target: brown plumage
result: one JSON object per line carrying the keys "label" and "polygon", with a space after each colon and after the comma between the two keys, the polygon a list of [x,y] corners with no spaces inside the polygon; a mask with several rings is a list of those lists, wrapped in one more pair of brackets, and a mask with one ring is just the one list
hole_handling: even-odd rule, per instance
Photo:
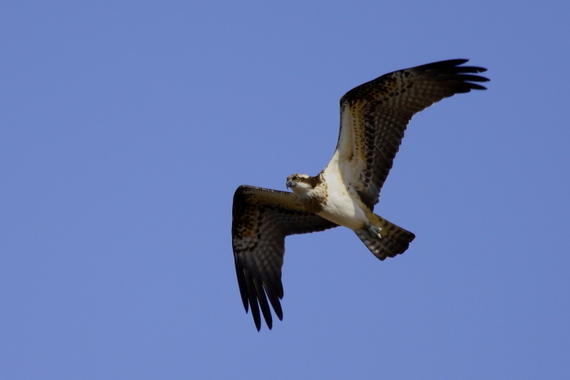
{"label": "brown plumage", "polygon": [[283,296],[283,289],[281,281],[281,268],[283,263],[284,247],[284,240],[287,235],[314,232],[320,231],[338,226],[313,213],[307,212],[302,204],[293,193],[279,191],[248,186],[240,186],[234,194],[233,209],[232,242],[237,277],[243,304],[247,312],[250,308],[258,331],[261,325],[259,311],[260,307],[269,329],[272,325],[272,319],[269,307],[268,300],[279,319],[282,319],[282,309],[279,301]]}
{"label": "brown plumage", "polygon": [[341,125],[336,151],[326,168],[316,176],[294,175],[288,177],[287,186],[293,188],[293,193],[241,185],[235,192],[233,205],[232,244],[239,287],[244,307],[251,311],[257,330],[261,325],[261,311],[268,327],[272,328],[271,306],[279,319],[283,316],[280,300],[283,296],[281,278],[284,250],[284,240],[287,235],[320,231],[342,225],[351,228],[372,253],[381,260],[405,252],[415,235],[373,213],[373,207],[378,201],[379,193],[391,167],[409,121],[414,114],[434,103],[453,94],[486,89],[476,82],[484,82],[489,79],[474,74],[485,71],[484,67],[462,66],[468,60],[456,59],[427,64],[387,74],[350,90],[340,99]]}
{"label": "brown plumage", "polygon": [[[347,123],[342,123],[337,148],[341,158],[348,160],[358,168],[353,171],[358,177],[347,179],[353,184],[365,204],[371,208],[378,202],[379,192],[392,166],[393,160],[399,148],[407,125],[413,115],[440,100],[458,93],[466,93],[473,89],[484,90],[483,86],[473,82],[485,82],[489,79],[473,74],[487,71],[483,67],[460,66],[468,61],[464,58],[437,62],[389,73],[359,86],[346,93],[340,100],[341,120],[347,120]],[[345,139],[343,145],[341,137],[345,132],[345,128],[351,128],[353,140]]]}

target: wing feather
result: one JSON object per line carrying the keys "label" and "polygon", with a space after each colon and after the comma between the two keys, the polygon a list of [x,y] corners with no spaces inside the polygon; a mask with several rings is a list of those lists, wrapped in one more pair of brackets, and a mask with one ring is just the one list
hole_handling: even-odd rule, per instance
{"label": "wing feather", "polygon": [[464,58],[437,62],[389,73],[357,87],[346,93],[340,100],[341,110],[341,125],[335,157],[343,170],[343,177],[357,192],[365,204],[371,208],[378,202],[379,192],[392,166],[393,160],[399,149],[407,124],[413,115],[440,100],[458,93],[464,93],[474,90],[485,90],[484,86],[473,82],[485,82],[489,79],[475,74],[486,71],[485,67],[461,66],[468,61]]}
{"label": "wing feather", "polygon": [[232,240],[237,279],[243,304],[246,311],[251,310],[256,328],[260,330],[262,314],[268,327],[272,329],[272,317],[270,305],[280,321],[283,317],[280,301],[283,297],[283,288],[281,280],[281,269],[283,264],[284,248],[284,240],[287,235],[314,232],[338,226],[324,219],[317,215],[306,211],[303,205],[293,193],[279,191],[248,186],[240,186],[234,194],[233,207]]}

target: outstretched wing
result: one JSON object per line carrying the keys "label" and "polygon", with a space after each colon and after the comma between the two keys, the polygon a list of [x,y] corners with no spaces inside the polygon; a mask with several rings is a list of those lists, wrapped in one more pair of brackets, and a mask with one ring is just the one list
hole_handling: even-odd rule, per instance
{"label": "outstretched wing", "polygon": [[307,212],[295,194],[291,193],[248,186],[239,186],[234,195],[233,206],[232,241],[237,277],[242,300],[246,313],[250,308],[257,330],[261,328],[260,308],[268,327],[272,328],[272,318],[269,303],[280,320],[283,316],[280,300],[283,296],[283,288],[281,280],[281,268],[283,263],[284,247],[284,240],[287,235],[319,231],[338,226],[314,214]]}
{"label": "outstretched wing", "polygon": [[489,79],[475,74],[486,71],[483,67],[461,66],[468,61],[464,58],[437,62],[389,73],[357,87],[346,93],[340,100],[341,112],[341,126],[337,148],[329,167],[336,160],[346,182],[356,190],[365,204],[371,208],[378,200],[380,190],[392,166],[393,160],[400,146],[406,126],[413,115],[441,99],[459,93],[465,93],[475,89],[484,91],[485,87],[473,82],[485,82]]}

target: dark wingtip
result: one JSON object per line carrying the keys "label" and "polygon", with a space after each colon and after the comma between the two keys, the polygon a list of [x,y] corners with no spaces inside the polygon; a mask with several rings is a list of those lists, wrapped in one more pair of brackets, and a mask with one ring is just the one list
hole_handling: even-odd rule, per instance
{"label": "dark wingtip", "polygon": [[256,297],[266,324],[270,330],[272,327],[272,317],[270,309],[264,289],[262,284],[259,279],[254,279],[254,285],[256,293]]}
{"label": "dark wingtip", "polygon": [[256,304],[254,308],[252,304],[252,306],[251,308],[252,314],[256,328],[259,331],[261,327],[261,320],[259,312],[258,305]]}
{"label": "dark wingtip", "polygon": [[460,58],[456,59],[452,59],[433,62],[427,64],[421,65],[416,67],[416,69],[422,69],[427,70],[436,69],[449,68],[458,66],[463,64],[469,61],[468,59]]}
{"label": "dark wingtip", "polygon": [[248,301],[250,308],[251,313],[254,320],[255,325],[258,331],[261,327],[261,319],[258,301],[256,295],[254,285],[250,280],[246,280],[247,291],[248,295]]}
{"label": "dark wingtip", "polygon": [[464,93],[469,92],[472,90],[486,90],[486,87],[474,82],[488,82],[489,78],[478,75],[474,75],[488,70],[486,68],[477,66],[461,66],[470,60],[462,58],[460,59],[454,59],[436,62],[417,67],[421,70],[424,70],[432,73],[443,80],[457,81],[457,84],[455,88],[456,93]]}
{"label": "dark wingtip", "polygon": [[248,295],[247,290],[247,286],[245,280],[245,276],[242,269],[238,264],[236,259],[236,273],[238,281],[238,285],[242,302],[243,305],[246,312],[247,313],[249,309]]}
{"label": "dark wingtip", "polygon": [[283,319],[283,312],[280,306],[280,304],[278,308],[274,308],[275,313],[279,320],[282,321]]}
{"label": "dark wingtip", "polygon": [[488,89],[484,86],[473,83],[468,83],[470,89],[481,90],[486,90]]}
{"label": "dark wingtip", "polygon": [[457,77],[465,81],[482,82],[486,82],[490,80],[488,78],[477,75],[465,74],[461,74]]}
{"label": "dark wingtip", "polygon": [[450,70],[454,72],[463,73],[475,73],[484,72],[488,70],[484,67],[474,66],[461,66],[469,61],[470,59],[460,58],[458,59],[454,59],[438,61],[422,65],[416,67],[416,69],[425,70]]}
{"label": "dark wingtip", "polygon": [[252,277],[246,272],[242,272],[238,271],[238,282],[244,286],[239,288],[242,290],[242,298],[246,312],[250,311],[257,331],[260,331],[262,323],[262,315],[269,330],[273,328],[273,320],[270,305],[272,306],[276,316],[281,320],[283,319],[283,312],[279,300],[274,294],[282,293],[282,287],[280,281],[274,283],[280,285],[275,287],[270,286],[268,283],[264,284],[259,278]]}
{"label": "dark wingtip", "polygon": [[276,316],[277,316],[279,320],[282,320],[283,316],[283,312],[278,298],[274,297],[274,295],[270,292],[268,295],[269,300],[272,306]]}
{"label": "dark wingtip", "polygon": [[458,58],[454,59],[444,60],[435,63],[440,63],[443,65],[458,66],[468,62],[469,60],[470,59],[462,58]]}

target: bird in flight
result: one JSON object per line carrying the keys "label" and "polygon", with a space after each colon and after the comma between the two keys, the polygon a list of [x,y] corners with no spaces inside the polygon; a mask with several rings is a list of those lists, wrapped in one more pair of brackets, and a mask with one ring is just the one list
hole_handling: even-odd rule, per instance
{"label": "bird in flight", "polygon": [[246,311],[250,310],[257,330],[261,327],[261,312],[268,328],[272,328],[271,306],[275,315],[282,321],[283,315],[280,300],[284,297],[281,275],[284,253],[284,240],[287,235],[315,232],[343,225],[353,230],[368,249],[380,260],[404,253],[416,235],[373,213],[373,209],[378,200],[380,190],[388,174],[400,145],[407,125],[413,115],[441,99],[460,93],[487,89],[476,82],[485,82],[489,79],[476,74],[486,71],[485,67],[465,66],[467,59],[454,59],[431,63],[386,74],[350,90],[340,99],[341,119],[339,136],[336,149],[326,167],[316,175],[294,174],[287,177],[285,186],[293,192],[286,192],[244,185],[238,187],[233,198],[232,244],[238,283],[243,304]]}

